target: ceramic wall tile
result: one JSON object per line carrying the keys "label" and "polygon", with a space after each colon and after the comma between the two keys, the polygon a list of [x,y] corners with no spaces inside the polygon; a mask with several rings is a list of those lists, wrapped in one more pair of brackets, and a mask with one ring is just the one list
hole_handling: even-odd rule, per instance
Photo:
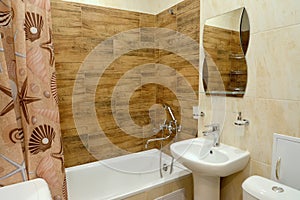
{"label": "ceramic wall tile", "polygon": [[129,0],[125,1],[121,0],[113,0],[115,1],[107,0],[66,0],[64,1],[74,2],[91,5],[94,6],[99,6],[123,10],[134,12],[148,13],[149,14],[155,15],[183,1],[184,0],[172,0],[164,1],[154,0],[150,1],[146,0]]}
{"label": "ceramic wall tile", "polygon": [[209,1],[205,0],[201,0],[201,22],[203,19],[203,23],[207,18],[209,18],[234,10],[243,6],[243,0],[224,0],[222,1],[218,0],[211,0]]}
{"label": "ceramic wall tile", "polygon": [[259,162],[252,159],[250,163],[250,173],[253,175],[258,175],[266,178],[270,178],[271,176],[271,165],[263,163],[264,162]]}
{"label": "ceramic wall tile", "polygon": [[[81,9],[79,5],[77,4],[71,3],[67,3],[56,1],[51,1],[51,5],[55,11],[51,13],[52,21],[53,24],[55,24],[54,29],[53,27],[54,37],[62,36],[66,36],[79,37],[81,36]],[[61,18],[65,18],[62,21]],[[65,34],[59,34],[63,32]],[[71,15],[67,13],[72,13]]]}
{"label": "ceramic wall tile", "polygon": [[[299,64],[299,50],[300,40],[298,39],[299,31],[299,12],[300,7],[299,2],[295,0],[287,1],[255,0],[231,1],[230,3],[219,0],[203,0],[201,3],[201,25],[200,31],[203,31],[203,25],[206,18],[227,12],[229,7],[233,9],[241,6],[245,6],[249,15],[250,21],[251,31],[250,41],[246,58],[248,66],[248,79],[246,93],[244,97],[239,99],[235,98],[226,98],[226,107],[216,107],[220,111],[216,112],[215,111],[212,99],[201,92],[200,97],[200,108],[205,111],[206,116],[199,119],[199,134],[204,129],[203,125],[212,122],[214,114],[223,110],[225,113],[223,131],[221,135],[221,142],[249,150],[251,157],[249,175],[260,175],[269,178],[271,171],[271,165],[273,133],[277,133],[300,137],[300,120],[299,115],[300,101]],[[232,178],[231,181],[225,181],[227,186],[221,188],[222,199],[241,199],[240,192],[234,193],[227,189],[235,186],[240,187],[241,181],[237,178]],[[237,136],[233,122],[240,110],[244,118],[249,119],[250,123],[243,136]],[[202,62],[203,56],[203,52],[200,47],[200,59]]]}
{"label": "ceramic wall tile", "polygon": [[242,199],[242,193],[243,191],[241,186],[244,180],[248,177],[249,177],[250,171],[250,161],[248,164],[242,171],[226,177],[222,177],[221,180],[221,190],[220,195],[222,200],[235,200]]}
{"label": "ceramic wall tile", "polygon": [[266,32],[251,35],[252,39],[251,48],[255,49],[255,52],[252,51],[256,70],[256,92],[258,98],[287,99],[292,100],[300,100],[300,81],[298,77],[300,73],[300,67],[299,69],[300,59],[299,55],[300,53],[300,42],[299,38],[300,30],[300,25],[293,26]]}
{"label": "ceramic wall tile", "polygon": [[255,130],[251,133],[252,137],[248,141],[252,144],[249,146],[250,150],[252,159],[268,164],[271,164],[272,152],[273,137],[273,133],[280,133],[285,135],[298,136],[299,138],[300,117],[299,119],[300,107],[300,102],[298,101],[268,100],[270,99],[256,99],[255,117],[252,123],[254,124]]}
{"label": "ceramic wall tile", "polygon": [[[255,102],[255,98],[249,98],[245,97],[244,99],[238,98],[227,98],[226,101],[226,116],[225,118],[223,131],[221,135],[221,142],[238,147],[245,150],[249,150],[251,145],[249,142],[249,138],[253,137],[253,133],[255,129],[254,118],[255,120],[255,115],[253,111],[254,110],[256,105]],[[249,125],[240,127],[233,124],[237,120],[238,112],[242,112],[242,118],[247,120],[249,121]]]}
{"label": "ceramic wall tile", "polygon": [[244,0],[244,3],[249,15],[251,29],[251,33],[255,33],[275,29],[280,27],[284,27],[292,25],[299,24],[300,20],[300,2],[297,0],[289,0],[285,1],[277,0]]}
{"label": "ceramic wall tile", "polygon": [[[149,114],[149,110],[152,105],[167,103],[171,106],[175,115],[185,128],[181,133],[185,135],[195,135],[197,131],[197,123],[192,119],[191,106],[187,107],[188,101],[197,104],[198,76],[198,70],[187,61],[198,64],[198,43],[199,31],[196,31],[199,23],[199,3],[194,0],[189,0],[178,5],[180,9],[177,13],[177,5],[173,7],[174,16],[167,10],[157,15],[153,15],[82,4],[59,1],[53,1],[52,11],[55,23],[54,27],[57,73],[61,105],[60,109],[63,119],[61,119],[62,131],[65,139],[73,138],[75,142],[71,144],[64,143],[68,156],[66,165],[71,166],[95,160],[113,157],[124,154],[124,151],[135,152],[143,150],[146,139],[158,137],[152,131]],[[163,29],[167,35],[162,35],[146,27],[172,28],[177,31],[169,31]],[[175,35],[180,32],[194,39],[195,43],[182,41]],[[154,49],[156,44],[163,42],[171,42],[171,48],[164,46],[160,49]],[[80,156],[85,154],[84,146],[93,155],[81,161]],[[77,130],[77,139],[74,134]],[[157,145],[153,144],[152,148]],[[185,49],[181,49],[184,45]]]}

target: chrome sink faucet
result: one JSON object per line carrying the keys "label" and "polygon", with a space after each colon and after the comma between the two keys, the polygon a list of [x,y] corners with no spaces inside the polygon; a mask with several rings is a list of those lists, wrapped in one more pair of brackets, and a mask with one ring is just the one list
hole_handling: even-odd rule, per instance
{"label": "chrome sink faucet", "polygon": [[213,147],[216,147],[220,145],[220,125],[217,123],[208,125],[204,126],[212,129],[206,130],[202,132],[204,136],[206,136],[213,135],[214,137],[213,143]]}

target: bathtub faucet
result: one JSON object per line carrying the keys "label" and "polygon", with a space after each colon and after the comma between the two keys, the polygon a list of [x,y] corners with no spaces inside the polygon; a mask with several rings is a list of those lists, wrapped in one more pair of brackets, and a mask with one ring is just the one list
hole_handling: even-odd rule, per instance
{"label": "bathtub faucet", "polygon": [[172,111],[171,107],[166,104],[164,104],[164,109],[168,111],[173,121],[177,121]]}
{"label": "bathtub faucet", "polygon": [[[166,140],[171,136],[172,132],[173,131],[170,132],[169,130],[169,134],[165,137],[156,138],[150,139],[147,140],[145,146],[146,150],[148,148],[148,144],[151,142],[157,141],[161,141]],[[162,130],[165,128],[160,129]]]}
{"label": "bathtub faucet", "polygon": [[147,140],[145,146],[146,150],[148,147],[148,145],[150,142],[159,141],[167,140],[172,134],[174,131],[175,133],[175,141],[177,137],[177,133],[181,131],[181,125],[179,125],[178,126],[177,121],[172,111],[171,107],[165,104],[163,106],[166,111],[168,111],[169,114],[171,118],[171,119],[167,124],[167,120],[164,120],[164,123],[160,125],[160,131],[162,131],[162,134],[164,130],[168,130],[168,135],[165,137],[155,138]]}
{"label": "bathtub faucet", "polygon": [[161,131],[165,130],[163,129],[168,130],[169,134],[171,134],[174,132],[172,131],[180,132],[181,130],[181,125],[178,125],[176,119],[175,121],[171,120],[170,120],[168,124],[166,123],[166,119],[165,122],[161,125],[160,126],[160,131]]}
{"label": "bathtub faucet", "polygon": [[[177,124],[177,120],[174,115],[170,106],[166,104],[163,105],[163,106],[165,110],[167,110],[171,118],[171,120],[170,120],[168,125],[167,125],[164,123],[165,126],[162,127],[166,129],[170,132],[168,133],[172,133],[174,130],[177,137],[177,133],[181,131],[181,125],[179,125]],[[162,128],[161,130],[163,130]]]}
{"label": "bathtub faucet", "polygon": [[[163,124],[160,125],[160,130],[162,134],[162,137],[158,138],[155,138],[147,140],[145,146],[146,150],[148,147],[149,142],[160,141],[160,153],[161,151],[160,158],[160,165],[159,163],[160,169],[160,177],[163,178],[163,170],[166,171],[165,169],[167,169],[166,167],[162,167],[162,149],[163,145],[162,141],[166,140],[171,137],[174,131],[175,133],[175,141],[177,140],[177,136],[178,132],[181,132],[181,125],[177,124],[177,120],[174,115],[172,111],[171,107],[166,104],[163,105],[163,106],[166,111],[167,111],[171,118],[171,119],[167,124],[167,119],[164,120]],[[171,161],[170,168],[170,174],[172,173],[173,169],[174,158],[173,156]],[[168,132],[167,136],[164,137],[164,130],[168,130]]]}
{"label": "bathtub faucet", "polygon": [[149,139],[147,140],[145,146],[146,150],[148,148],[148,144],[151,142],[158,141],[162,141],[167,139],[171,136],[169,135],[166,137],[157,138]]}

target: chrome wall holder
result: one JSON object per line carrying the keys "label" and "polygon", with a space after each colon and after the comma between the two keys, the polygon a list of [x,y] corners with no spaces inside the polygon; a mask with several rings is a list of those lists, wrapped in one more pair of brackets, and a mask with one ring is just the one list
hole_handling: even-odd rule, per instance
{"label": "chrome wall holder", "polygon": [[240,112],[238,112],[237,120],[235,122],[234,120],[234,125],[239,126],[248,126],[250,122],[248,121],[250,120],[244,119],[242,117],[242,113]]}

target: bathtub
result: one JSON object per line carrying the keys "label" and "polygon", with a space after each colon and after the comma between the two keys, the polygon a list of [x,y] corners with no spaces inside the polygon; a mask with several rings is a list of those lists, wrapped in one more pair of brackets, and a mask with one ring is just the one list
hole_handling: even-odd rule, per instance
{"label": "bathtub", "polygon": [[172,173],[170,175],[170,169],[171,157],[165,154],[162,154],[162,164],[167,164],[168,168],[162,171],[163,178],[160,175],[159,164],[160,158],[159,160],[160,151],[156,149],[145,151],[109,159],[72,167],[66,169],[67,179],[67,185],[69,200],[83,200],[123,199],[131,196],[151,189],[160,186],[184,176],[189,175],[191,172],[178,162],[174,162]]}

